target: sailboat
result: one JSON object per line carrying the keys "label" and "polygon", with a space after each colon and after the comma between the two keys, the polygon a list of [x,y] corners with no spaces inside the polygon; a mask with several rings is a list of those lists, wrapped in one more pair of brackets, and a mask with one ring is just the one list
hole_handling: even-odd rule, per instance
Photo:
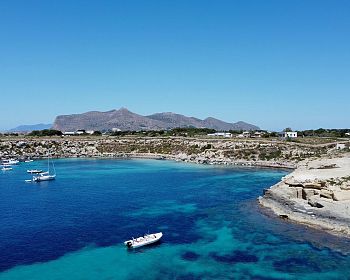
{"label": "sailboat", "polygon": [[32,180],[33,182],[37,182],[46,181],[55,180],[56,175],[55,166],[54,168],[54,164],[52,161],[53,173],[54,174],[50,174],[50,158],[48,155],[48,170],[46,172],[42,172],[35,176],[34,175]]}

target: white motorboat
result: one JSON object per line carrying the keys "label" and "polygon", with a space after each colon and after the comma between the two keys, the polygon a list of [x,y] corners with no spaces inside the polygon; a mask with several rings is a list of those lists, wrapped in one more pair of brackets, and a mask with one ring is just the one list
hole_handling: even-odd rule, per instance
{"label": "white motorboat", "polygon": [[137,248],[155,243],[159,241],[162,237],[163,236],[162,232],[158,232],[160,233],[147,234],[142,237],[139,237],[135,239],[133,238],[130,240],[125,241],[124,244],[126,246],[129,248]]}
{"label": "white motorboat", "polygon": [[10,159],[6,159],[1,161],[3,162],[1,163],[3,166],[10,165],[15,165],[19,163],[19,162],[18,160]]}
{"label": "white motorboat", "polygon": [[18,164],[20,162],[17,160],[13,159],[9,159],[8,162],[9,164],[14,165]]}
{"label": "white motorboat", "polygon": [[3,166],[1,170],[4,171],[8,171],[14,169],[12,167],[8,167],[4,166],[4,168]]}
{"label": "white motorboat", "polygon": [[27,173],[34,174],[38,174],[43,172],[43,170],[35,169],[34,169],[27,170]]}
{"label": "white motorboat", "polygon": [[29,159],[24,161],[26,163],[33,162],[33,160]]}

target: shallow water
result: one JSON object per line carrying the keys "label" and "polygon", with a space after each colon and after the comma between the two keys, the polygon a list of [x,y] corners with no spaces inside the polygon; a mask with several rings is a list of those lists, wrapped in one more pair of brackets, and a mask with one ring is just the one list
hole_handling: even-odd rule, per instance
{"label": "shallow water", "polygon": [[[144,160],[60,159],[55,161],[58,176],[56,181],[33,184],[23,182],[31,177],[24,172],[30,168],[45,168],[46,161],[23,163],[10,172],[0,173],[0,189],[1,193],[0,210],[0,279],[349,279],[350,273],[349,241],[297,225],[287,223],[268,215],[257,206],[256,199],[264,189],[279,181],[288,172],[282,170],[219,167],[187,164],[166,161]],[[136,237],[148,232],[163,231],[164,237],[160,244],[131,251],[125,249],[122,242],[132,236]]]}

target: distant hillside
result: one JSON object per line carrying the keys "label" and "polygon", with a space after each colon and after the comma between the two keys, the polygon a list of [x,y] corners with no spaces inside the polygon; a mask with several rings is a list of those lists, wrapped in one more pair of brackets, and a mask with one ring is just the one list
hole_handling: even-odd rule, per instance
{"label": "distant hillside", "polygon": [[120,108],[122,109],[103,112],[93,111],[80,114],[65,115],[57,116],[53,125],[53,129],[64,131],[73,131],[78,129],[93,130],[98,130],[102,131],[117,128],[123,131],[130,130],[136,131],[143,130],[156,130],[169,129],[177,127],[211,128],[217,130],[256,130],[260,128],[257,126],[243,122],[229,123],[210,117],[203,120],[174,113],[169,112],[163,113],[158,113],[148,116],[144,116],[131,112],[125,108]]}
{"label": "distant hillside", "polygon": [[36,124],[32,125],[21,125],[9,130],[9,132],[30,132],[34,130],[38,130],[49,129],[52,127],[52,124]]}

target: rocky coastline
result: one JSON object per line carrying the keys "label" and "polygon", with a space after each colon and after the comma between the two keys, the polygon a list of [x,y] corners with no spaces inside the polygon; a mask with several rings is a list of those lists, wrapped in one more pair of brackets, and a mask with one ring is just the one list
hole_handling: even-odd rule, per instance
{"label": "rocky coastline", "polygon": [[55,158],[91,157],[104,158],[140,158],[163,159],[202,164],[229,165],[254,166],[262,167],[283,168],[290,168],[294,169],[301,160],[313,156],[318,157],[327,153],[334,145],[317,146],[292,143],[288,143],[284,141],[275,142],[263,140],[227,139],[209,139],[178,137],[109,137],[105,138],[55,137],[49,137],[45,138],[37,137],[26,137],[10,139],[4,138],[0,140],[0,158],[9,158],[13,157],[22,159],[31,158],[35,159],[44,158],[48,155]]}
{"label": "rocky coastline", "polygon": [[260,205],[271,210],[282,219],[299,223],[326,231],[332,234],[338,235],[350,238],[350,154],[343,154],[343,155],[324,157],[320,159],[310,159],[300,162],[297,168],[291,173],[283,178],[279,183],[264,191],[264,195],[258,198]]}

